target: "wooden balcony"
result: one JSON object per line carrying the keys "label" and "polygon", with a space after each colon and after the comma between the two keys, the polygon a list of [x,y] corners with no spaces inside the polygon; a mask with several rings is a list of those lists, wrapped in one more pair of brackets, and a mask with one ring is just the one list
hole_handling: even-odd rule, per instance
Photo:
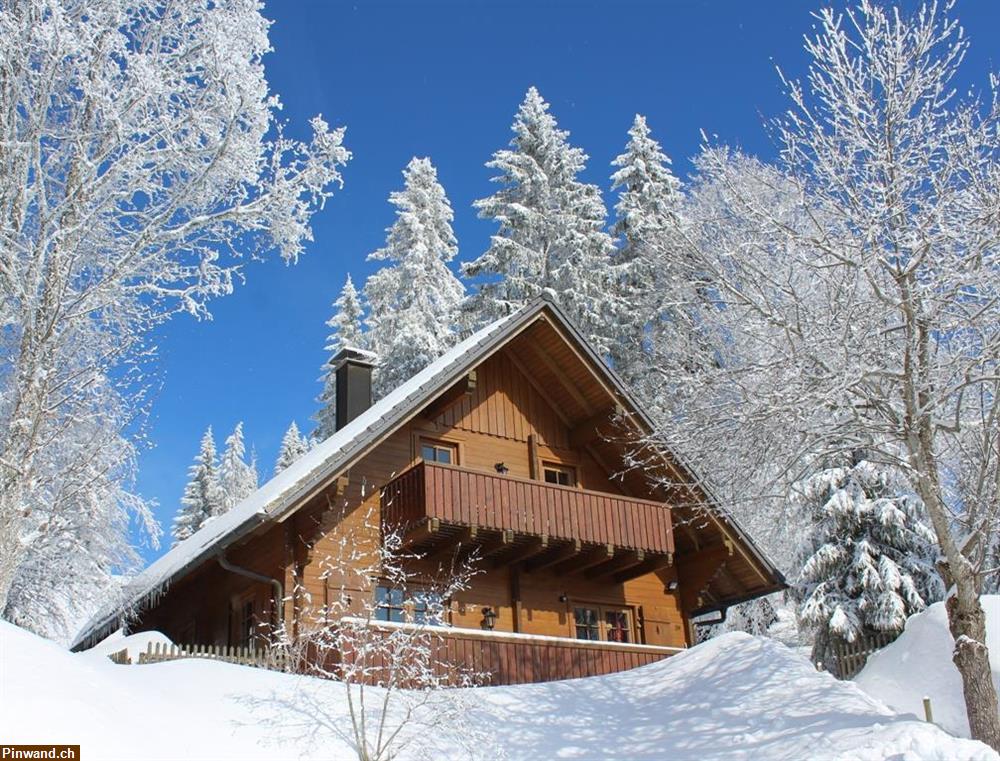
{"label": "wooden balcony", "polygon": [[403,528],[408,547],[432,560],[472,550],[495,567],[517,563],[528,573],[548,568],[557,573],[583,573],[592,578],[608,578],[620,583],[671,564],[674,548],[670,509],[661,503],[435,463],[421,462],[393,479],[382,491],[382,525]]}

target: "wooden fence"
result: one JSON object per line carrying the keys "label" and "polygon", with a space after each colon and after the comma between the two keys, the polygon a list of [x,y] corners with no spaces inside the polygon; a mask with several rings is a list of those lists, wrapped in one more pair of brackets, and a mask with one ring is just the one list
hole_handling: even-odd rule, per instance
{"label": "wooden fence", "polygon": [[894,641],[898,636],[899,632],[878,632],[859,639],[852,643],[840,642],[833,644],[833,653],[836,664],[835,676],[841,679],[851,679],[863,669],[869,656]]}
{"label": "wooden fence", "polygon": [[[139,653],[138,664],[148,664],[188,658],[215,660],[236,664],[281,671],[289,670],[289,662],[285,652],[277,649],[258,649],[243,647],[208,645],[179,645],[171,643],[149,642],[145,652]],[[132,663],[127,648],[108,655],[113,663],[125,665]]]}

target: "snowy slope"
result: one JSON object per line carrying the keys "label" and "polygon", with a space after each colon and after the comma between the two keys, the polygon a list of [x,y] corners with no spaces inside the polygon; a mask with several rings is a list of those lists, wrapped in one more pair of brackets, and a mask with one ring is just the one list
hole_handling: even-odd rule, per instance
{"label": "snowy slope", "polygon": [[[948,627],[944,603],[935,603],[925,611],[908,619],[903,634],[892,644],[870,657],[865,667],[854,680],[862,689],[901,712],[910,712],[923,717],[922,697],[931,697],[935,722],[953,734],[968,737],[969,733],[959,672],[950,659],[954,644]],[[982,600],[987,620],[987,645],[989,650],[994,682],[1000,690],[1000,596],[984,596]]]}
{"label": "snowy slope", "polygon": [[[997,761],[998,756],[980,744],[953,738],[929,724],[896,714],[849,683],[836,682],[775,641],[729,633],[663,662],[630,672],[604,677],[528,686],[480,689],[467,694],[473,726],[483,728],[511,759],[663,759],[701,761],[712,759],[964,759]],[[346,725],[343,685],[207,661],[184,661],[142,666],[117,666],[96,653],[73,654],[8,624],[0,622],[0,736],[6,742],[80,742],[87,759],[350,759],[351,751],[336,731]],[[400,759],[417,757],[465,759],[494,757],[492,753],[477,754],[445,727],[417,728],[419,738]],[[473,748],[492,745],[478,740]]]}

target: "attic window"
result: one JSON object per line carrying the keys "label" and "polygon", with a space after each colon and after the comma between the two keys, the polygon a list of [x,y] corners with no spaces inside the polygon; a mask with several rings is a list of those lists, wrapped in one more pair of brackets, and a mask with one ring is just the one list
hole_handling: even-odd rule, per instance
{"label": "attic window", "polygon": [[447,442],[425,439],[421,441],[421,456],[424,461],[429,462],[436,462],[448,464],[457,464],[457,445]]}
{"label": "attic window", "polygon": [[542,463],[544,482],[566,486],[576,486],[576,472],[574,467],[550,463]]}

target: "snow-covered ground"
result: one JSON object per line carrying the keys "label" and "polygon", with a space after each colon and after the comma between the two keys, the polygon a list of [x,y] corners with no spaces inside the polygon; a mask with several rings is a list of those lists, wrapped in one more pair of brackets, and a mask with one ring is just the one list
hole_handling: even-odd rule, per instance
{"label": "snow-covered ground", "polygon": [[[967,759],[996,761],[998,756],[981,744],[951,737],[933,725],[895,713],[854,686],[814,671],[808,662],[778,642],[736,633],[724,635],[661,663],[611,676],[534,685],[445,693],[445,700],[464,698],[469,706],[468,724],[481,730],[474,743],[452,735],[447,727],[412,727],[420,740],[409,745],[402,758],[492,758],[497,746],[511,759],[661,759],[706,761],[710,759]],[[0,623],[0,737],[5,742],[80,743],[87,759],[351,759],[351,749],[337,733],[346,726],[343,685],[222,663],[190,660],[148,665],[117,666],[103,652],[135,644],[137,637],[115,642],[97,652],[74,654],[6,623]]]}
{"label": "snow-covered ground", "polygon": [[[923,717],[923,696],[931,697],[934,721],[954,734],[968,737],[969,733],[959,672],[951,660],[953,641],[948,627],[944,603],[935,603],[925,611],[908,619],[903,634],[891,645],[872,655],[855,680],[862,689],[900,712],[911,712]],[[987,645],[989,650],[994,682],[1000,691],[1000,596],[983,596],[982,601],[987,621]]]}

